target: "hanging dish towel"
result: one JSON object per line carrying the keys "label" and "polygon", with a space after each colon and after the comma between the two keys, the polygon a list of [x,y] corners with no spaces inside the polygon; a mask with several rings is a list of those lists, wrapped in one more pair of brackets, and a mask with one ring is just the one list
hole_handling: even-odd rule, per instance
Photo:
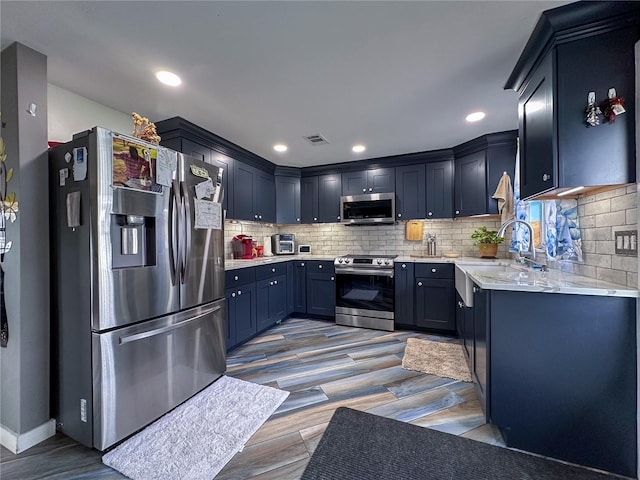
{"label": "hanging dish towel", "polygon": [[502,176],[499,182],[496,190],[492,197],[493,198],[498,200],[498,211],[501,215],[501,222],[503,223],[508,220],[514,218],[514,212],[513,208],[514,204],[513,191],[509,175],[505,172]]}

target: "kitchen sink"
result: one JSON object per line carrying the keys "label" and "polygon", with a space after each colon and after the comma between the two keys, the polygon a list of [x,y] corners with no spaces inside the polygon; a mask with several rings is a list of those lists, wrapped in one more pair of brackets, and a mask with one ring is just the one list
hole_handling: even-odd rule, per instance
{"label": "kitchen sink", "polygon": [[490,272],[510,274],[515,271],[511,267],[500,264],[460,263],[456,263],[455,268],[455,288],[458,293],[467,307],[473,307],[473,282],[467,274],[467,270],[475,272]]}

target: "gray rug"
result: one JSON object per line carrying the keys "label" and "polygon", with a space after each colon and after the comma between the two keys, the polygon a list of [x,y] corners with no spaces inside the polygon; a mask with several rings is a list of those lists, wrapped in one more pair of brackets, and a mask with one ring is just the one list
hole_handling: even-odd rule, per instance
{"label": "gray rug", "polygon": [[612,477],[583,468],[445,433],[347,408],[337,408],[300,480],[327,480],[346,479],[369,480],[541,480],[611,480]]}
{"label": "gray rug", "polygon": [[242,447],[288,396],[289,392],[224,376],[211,385],[137,434],[133,436],[102,457],[103,463],[134,480],[170,479],[199,480],[211,480]]}
{"label": "gray rug", "polygon": [[407,344],[402,361],[402,367],[406,369],[435,375],[461,381],[470,382],[472,381],[471,375],[463,353],[462,346],[456,342],[441,342],[411,338],[407,338]]}

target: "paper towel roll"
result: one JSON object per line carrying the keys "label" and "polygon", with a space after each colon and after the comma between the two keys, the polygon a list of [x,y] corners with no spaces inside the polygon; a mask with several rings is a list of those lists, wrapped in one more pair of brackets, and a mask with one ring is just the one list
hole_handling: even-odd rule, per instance
{"label": "paper towel roll", "polygon": [[263,240],[264,244],[263,256],[267,257],[268,256],[272,256],[272,250],[271,237],[269,236],[265,236]]}

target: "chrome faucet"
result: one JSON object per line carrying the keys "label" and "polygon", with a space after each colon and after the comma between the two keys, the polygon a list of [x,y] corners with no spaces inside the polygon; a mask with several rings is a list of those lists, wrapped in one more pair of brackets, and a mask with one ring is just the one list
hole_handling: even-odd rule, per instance
{"label": "chrome faucet", "polygon": [[512,219],[503,223],[500,227],[497,234],[499,237],[504,238],[507,227],[512,224],[517,223],[522,223],[528,228],[529,232],[529,251],[531,255],[531,261],[535,263],[536,258],[535,254],[534,237],[533,229],[531,225],[527,222],[523,220],[519,219]]}

